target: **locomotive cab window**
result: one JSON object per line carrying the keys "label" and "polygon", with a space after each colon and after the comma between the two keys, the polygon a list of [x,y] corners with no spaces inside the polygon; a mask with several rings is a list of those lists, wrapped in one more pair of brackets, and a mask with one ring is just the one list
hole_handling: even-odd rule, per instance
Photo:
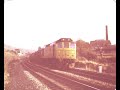
{"label": "locomotive cab window", "polygon": [[69,42],[64,42],[64,48],[69,48]]}
{"label": "locomotive cab window", "polygon": [[57,45],[58,48],[62,48],[62,42],[59,42]]}
{"label": "locomotive cab window", "polygon": [[70,43],[70,48],[75,48],[75,43],[73,42]]}

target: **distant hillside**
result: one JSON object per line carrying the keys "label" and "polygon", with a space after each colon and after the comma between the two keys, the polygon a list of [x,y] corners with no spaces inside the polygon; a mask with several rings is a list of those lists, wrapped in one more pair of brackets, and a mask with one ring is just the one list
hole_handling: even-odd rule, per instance
{"label": "distant hillside", "polygon": [[15,48],[15,47],[8,45],[4,44],[4,48],[8,50],[14,50]]}
{"label": "distant hillside", "polygon": [[21,49],[19,50],[23,53],[29,53],[27,52],[32,53],[36,51],[34,50],[32,50],[20,48],[16,48],[16,47],[4,44],[4,49],[9,50]]}

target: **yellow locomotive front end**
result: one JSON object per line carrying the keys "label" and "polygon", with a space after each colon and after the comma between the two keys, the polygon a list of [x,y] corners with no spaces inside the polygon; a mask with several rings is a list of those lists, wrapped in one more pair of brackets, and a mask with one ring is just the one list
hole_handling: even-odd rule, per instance
{"label": "yellow locomotive front end", "polygon": [[69,38],[63,38],[59,40],[58,40],[55,45],[55,51],[54,49],[55,53],[55,58],[59,60],[64,66],[68,65],[69,68],[69,64],[70,65],[75,62],[76,56],[76,43],[74,42]]}
{"label": "yellow locomotive front end", "polygon": [[56,49],[55,47],[56,51],[55,49],[56,53],[56,58],[67,59],[76,59],[76,44],[73,42],[60,42],[56,44]]}

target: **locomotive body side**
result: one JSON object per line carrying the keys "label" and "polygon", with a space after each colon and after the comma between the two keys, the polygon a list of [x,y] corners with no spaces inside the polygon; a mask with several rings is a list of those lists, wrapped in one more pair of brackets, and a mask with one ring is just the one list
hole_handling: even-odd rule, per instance
{"label": "locomotive body side", "polygon": [[44,49],[44,58],[54,58],[53,53],[53,46],[47,45],[49,46],[45,46],[47,47]]}

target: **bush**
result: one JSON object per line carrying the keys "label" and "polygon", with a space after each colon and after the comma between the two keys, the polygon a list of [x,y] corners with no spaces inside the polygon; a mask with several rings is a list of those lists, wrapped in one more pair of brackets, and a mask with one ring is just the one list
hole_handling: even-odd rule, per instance
{"label": "bush", "polygon": [[75,67],[81,68],[85,68],[86,66],[86,64],[81,62],[76,62],[75,65]]}
{"label": "bush", "polygon": [[110,64],[109,67],[108,65],[105,71],[107,73],[111,73],[112,74],[116,73],[116,63],[112,63],[114,64]]}

